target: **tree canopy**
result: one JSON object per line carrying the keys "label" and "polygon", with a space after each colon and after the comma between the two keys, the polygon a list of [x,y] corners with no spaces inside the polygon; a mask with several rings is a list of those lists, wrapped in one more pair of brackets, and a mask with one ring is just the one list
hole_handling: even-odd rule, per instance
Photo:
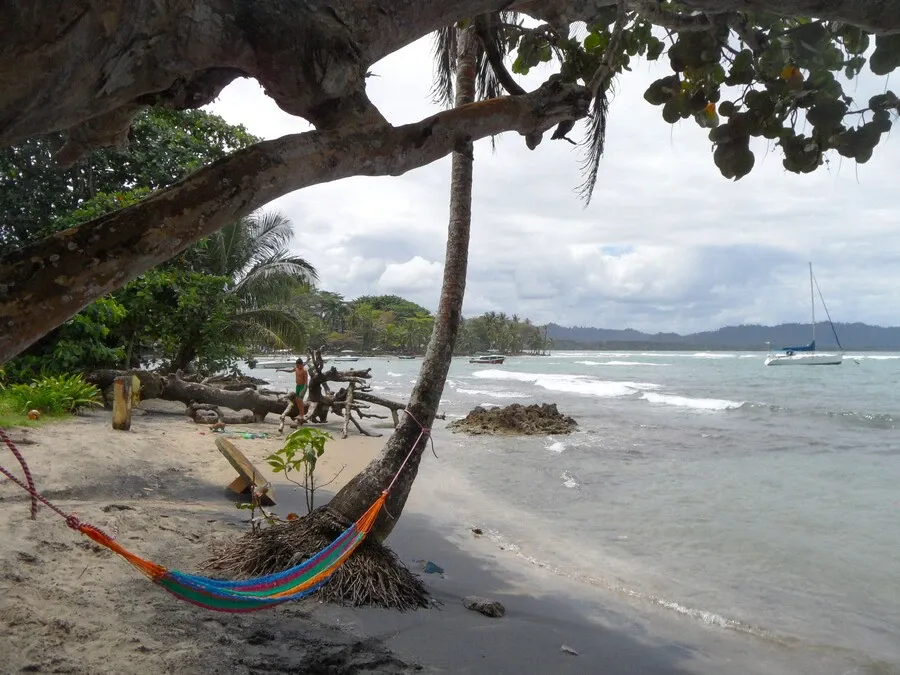
{"label": "tree canopy", "polygon": [[130,130],[127,148],[97,149],[66,169],[57,166],[54,156],[65,143],[65,135],[59,132],[28,138],[22,143],[0,149],[0,254],[21,247],[57,230],[72,226],[125,205],[120,194],[129,192],[142,198],[152,191],[169,186],[198,169],[260,140],[247,132],[243,127],[227,124],[222,118],[204,111],[194,110],[179,112],[161,109],[150,109],[137,115]]}
{"label": "tree canopy", "polygon": [[[266,0],[238,3],[232,15],[212,0],[158,7],[128,0],[111,8],[84,0],[73,0],[61,10],[47,0],[29,3],[16,0],[0,35],[0,81],[10,83],[0,104],[0,148],[43,134],[65,133],[65,143],[56,156],[67,167],[92,150],[124,142],[135,114],[150,105],[168,109],[196,108],[212,100],[228,82],[239,76],[255,76],[283,109],[311,122],[317,130],[258,143],[234,152],[132,206],[5,255],[0,266],[0,361],[10,357],[94,300],[288,191],[353,175],[397,175],[431,162],[467,142],[516,130],[533,149],[551,128],[553,139],[569,138],[574,124],[587,117],[585,198],[589,198],[595,181],[615,79],[624,76],[637,59],[667,59],[672,73],[652,84],[645,94],[668,124],[689,118],[709,130],[715,164],[726,178],[740,178],[755,166],[749,139],[761,136],[777,145],[788,172],[813,172],[832,152],[864,163],[890,128],[900,106],[891,90],[857,102],[853,82],[862,72],[885,76],[900,64],[900,2],[777,0],[526,0],[512,4],[496,0],[384,1],[329,0],[314,5]],[[366,76],[374,62],[438,28],[469,20],[488,26],[499,39],[484,51],[505,90],[515,93],[447,111],[408,125],[392,127],[365,95]],[[522,73],[542,62],[556,63],[557,74],[533,92],[524,92],[497,56],[509,51],[512,71]],[[151,43],[137,45],[142,35],[157,36]],[[192,25],[191,39],[183,39],[184,25]],[[588,31],[571,29],[580,20]],[[128,27],[142,25],[140,36]]]}

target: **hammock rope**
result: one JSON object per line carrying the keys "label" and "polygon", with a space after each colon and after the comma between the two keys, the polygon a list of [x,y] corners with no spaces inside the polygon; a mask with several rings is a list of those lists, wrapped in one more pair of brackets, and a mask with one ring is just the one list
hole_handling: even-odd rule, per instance
{"label": "hammock rope", "polygon": [[132,553],[115,541],[113,537],[94,525],[82,522],[75,514],[66,512],[54,504],[36,489],[33,478],[23,455],[6,433],[4,429],[0,427],[0,438],[14,455],[21,466],[25,477],[24,482],[0,464],[0,473],[31,495],[31,520],[36,519],[39,501],[64,519],[67,525],[123,558],[150,580],[182,600],[210,610],[233,613],[253,612],[305,597],[313,593],[326,583],[337,570],[353,553],[369,534],[393,487],[421,441],[430,438],[431,430],[423,426],[409,410],[403,409],[420,428],[419,435],[388,486],[360,518],[325,548],[307,560],[286,570],[251,579],[231,581],[210,578],[168,569]]}

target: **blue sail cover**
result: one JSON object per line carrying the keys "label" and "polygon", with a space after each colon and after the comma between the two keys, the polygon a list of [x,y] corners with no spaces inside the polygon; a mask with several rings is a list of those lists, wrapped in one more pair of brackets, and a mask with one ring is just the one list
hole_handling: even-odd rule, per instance
{"label": "blue sail cover", "polygon": [[803,346],[793,346],[783,347],[781,351],[806,352],[811,352],[816,350],[815,339],[807,345]]}

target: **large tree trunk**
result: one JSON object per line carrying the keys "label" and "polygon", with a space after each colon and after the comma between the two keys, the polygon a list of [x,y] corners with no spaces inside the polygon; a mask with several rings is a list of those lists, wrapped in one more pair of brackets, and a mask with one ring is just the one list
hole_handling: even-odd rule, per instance
{"label": "large tree trunk", "polygon": [[[466,282],[471,215],[473,175],[473,143],[469,141],[457,148],[452,157],[448,237],[441,295],[432,333],[417,382],[411,394],[408,410],[388,441],[380,457],[372,462],[346,485],[330,502],[329,509],[350,521],[356,520],[389,485],[397,471],[403,468],[372,531],[373,536],[383,541],[393,529],[410,493],[424,451],[428,445],[427,438],[421,435],[422,427],[429,428],[435,419],[451,361],[453,350],[459,329]],[[455,107],[473,102],[475,97],[475,74],[478,43],[472,27],[458,31],[458,53]],[[412,449],[408,462],[402,465]]]}

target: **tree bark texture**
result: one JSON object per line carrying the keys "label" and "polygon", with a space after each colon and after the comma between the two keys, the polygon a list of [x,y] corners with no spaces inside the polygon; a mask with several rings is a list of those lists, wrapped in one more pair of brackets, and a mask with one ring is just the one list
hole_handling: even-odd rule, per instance
{"label": "tree bark texture", "polygon": [[[374,536],[382,540],[390,534],[404,507],[417,474],[420,461],[430,441],[421,433],[423,428],[430,429],[438,410],[460,325],[466,281],[471,215],[473,176],[473,143],[469,141],[460,145],[452,155],[448,235],[441,293],[432,333],[417,381],[412,391],[408,406],[380,456],[349,482],[330,502],[329,508],[349,520],[356,520],[390,483],[399,470],[399,476],[372,531]],[[476,60],[478,45],[474,29],[470,27],[458,31],[458,48],[455,105],[461,107],[472,104],[475,97]]]}

